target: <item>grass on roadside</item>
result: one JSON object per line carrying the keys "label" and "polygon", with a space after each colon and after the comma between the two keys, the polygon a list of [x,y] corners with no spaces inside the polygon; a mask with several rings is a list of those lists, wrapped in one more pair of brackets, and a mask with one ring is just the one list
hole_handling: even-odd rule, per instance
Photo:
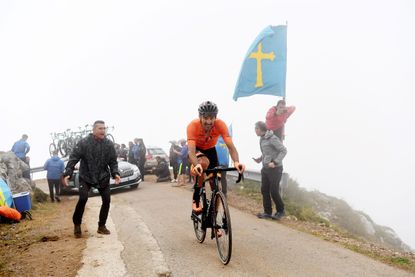
{"label": "grass on roadside", "polygon": [[0,257],[2,257],[0,264],[0,276],[10,276],[12,272],[8,265],[15,259],[17,253],[24,251],[32,244],[39,242],[43,236],[42,234],[34,235],[34,231],[44,226],[51,218],[55,217],[59,207],[49,202],[44,202],[38,203],[33,201],[31,213],[33,220],[26,219],[22,220],[18,223],[8,224],[0,224],[0,235],[2,239],[0,247]]}
{"label": "grass on roadside", "polygon": [[[300,203],[292,201],[284,196],[283,199],[285,207],[285,211],[287,215],[294,216],[297,220],[319,223],[323,223],[328,226],[331,224],[328,221],[322,218],[317,214],[314,211],[311,207],[305,204]],[[262,205],[262,196],[260,188],[260,183],[250,180],[244,180],[243,184],[239,185],[233,185],[233,191],[238,195],[248,197],[254,200],[258,203]]]}
{"label": "grass on roadside", "polygon": [[[346,248],[358,253],[365,255],[382,262],[411,272],[415,272],[415,257],[407,258],[403,253],[377,246],[363,238],[357,237],[349,232],[337,226],[332,224],[327,220],[319,216],[308,203],[308,200],[300,201],[306,196],[299,190],[286,193],[288,195],[294,195],[294,200],[286,196],[283,197],[287,216],[287,220],[280,221],[281,223],[289,226],[301,231],[312,234],[325,240],[341,244]],[[258,207],[262,207],[262,196],[260,188],[260,183],[252,180],[245,180],[240,184],[232,184],[232,181],[228,183],[230,191],[241,197],[248,199],[247,203],[251,202]]]}

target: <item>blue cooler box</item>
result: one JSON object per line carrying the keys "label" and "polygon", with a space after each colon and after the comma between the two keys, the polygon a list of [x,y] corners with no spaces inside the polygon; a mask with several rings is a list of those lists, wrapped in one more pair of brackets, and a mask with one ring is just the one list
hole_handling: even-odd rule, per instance
{"label": "blue cooler box", "polygon": [[15,194],[12,196],[16,210],[17,210],[20,212],[29,211],[31,208],[31,200],[30,193],[28,192],[20,192],[22,193]]}

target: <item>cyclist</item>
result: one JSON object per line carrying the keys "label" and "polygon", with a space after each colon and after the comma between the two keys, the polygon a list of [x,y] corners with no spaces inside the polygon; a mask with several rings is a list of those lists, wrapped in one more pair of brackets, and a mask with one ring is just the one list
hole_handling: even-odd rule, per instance
{"label": "cyclist", "polygon": [[[241,173],[245,170],[245,166],[239,162],[239,157],[238,152],[233,143],[232,139],[229,135],[227,125],[221,119],[217,118],[218,108],[216,104],[210,101],[205,101],[199,105],[198,111],[199,113],[199,118],[191,121],[187,127],[187,136],[189,159],[191,165],[193,165],[191,170],[193,175],[197,175],[201,178],[203,171],[203,165],[198,161],[197,153],[201,153],[208,158],[209,162],[208,168],[210,169],[219,165],[215,146],[220,135],[222,136],[227,147],[228,147],[230,156],[234,163],[235,168],[237,168],[239,173]],[[200,212],[201,208],[199,202],[201,183],[195,186],[193,197],[193,203],[192,207],[195,212]]]}

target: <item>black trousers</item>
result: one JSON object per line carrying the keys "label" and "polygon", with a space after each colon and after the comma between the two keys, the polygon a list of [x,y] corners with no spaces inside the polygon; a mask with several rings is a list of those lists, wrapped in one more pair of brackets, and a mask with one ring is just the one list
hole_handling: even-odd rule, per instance
{"label": "black trousers", "polygon": [[178,173],[179,169],[179,165],[177,161],[173,161],[175,162],[171,163],[171,166],[173,170],[172,169],[173,173],[173,179],[176,179],[177,180]]}
{"label": "black trousers", "polygon": [[143,163],[140,159],[139,165],[140,166],[138,166],[141,174],[141,178],[143,182],[144,181],[145,169],[144,170],[145,160]]}
{"label": "black trousers", "polygon": [[[80,182],[79,187],[79,199],[74,212],[73,217],[73,222],[75,225],[79,225],[82,223],[82,219],[85,208],[88,198],[88,194],[90,190],[92,185],[87,183],[80,178],[79,181]],[[98,225],[101,226],[105,225],[107,220],[108,215],[110,206],[111,197],[109,183],[109,179],[101,184],[101,186],[97,188],[101,196],[102,203],[99,216],[99,220]]]}
{"label": "black trousers", "polygon": [[[55,196],[56,194],[57,198],[60,194],[60,179],[47,179],[48,184],[49,188],[49,192],[50,198],[53,202],[55,200]],[[54,188],[55,189],[55,193],[54,195]]]}
{"label": "black trousers", "polygon": [[261,187],[261,191],[263,198],[263,202],[264,212],[268,214],[272,214],[272,206],[271,197],[274,202],[276,206],[276,212],[284,212],[284,204],[282,200],[281,196],[279,192],[279,188],[283,170],[282,166],[274,168],[262,168],[261,173],[261,179],[262,183]]}

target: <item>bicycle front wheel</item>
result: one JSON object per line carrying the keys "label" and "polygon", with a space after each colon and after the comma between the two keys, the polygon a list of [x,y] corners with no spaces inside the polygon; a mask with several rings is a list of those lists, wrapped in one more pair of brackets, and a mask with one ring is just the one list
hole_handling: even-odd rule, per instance
{"label": "bicycle front wheel", "polygon": [[193,225],[197,241],[200,243],[203,243],[205,239],[206,235],[206,224],[205,226],[206,214],[207,210],[206,205],[207,205],[206,198],[206,194],[202,193],[200,196],[200,205],[202,205],[202,213],[198,215],[196,215],[193,211],[192,214]]}
{"label": "bicycle front wheel", "polygon": [[115,142],[115,140],[113,136],[114,135],[108,134],[106,134],[106,138],[113,142]]}
{"label": "bicycle front wheel", "polygon": [[220,259],[224,265],[228,264],[231,258],[232,248],[232,235],[231,222],[230,215],[226,199],[223,193],[220,191],[215,194],[215,199],[214,226],[214,232],[218,253]]}

